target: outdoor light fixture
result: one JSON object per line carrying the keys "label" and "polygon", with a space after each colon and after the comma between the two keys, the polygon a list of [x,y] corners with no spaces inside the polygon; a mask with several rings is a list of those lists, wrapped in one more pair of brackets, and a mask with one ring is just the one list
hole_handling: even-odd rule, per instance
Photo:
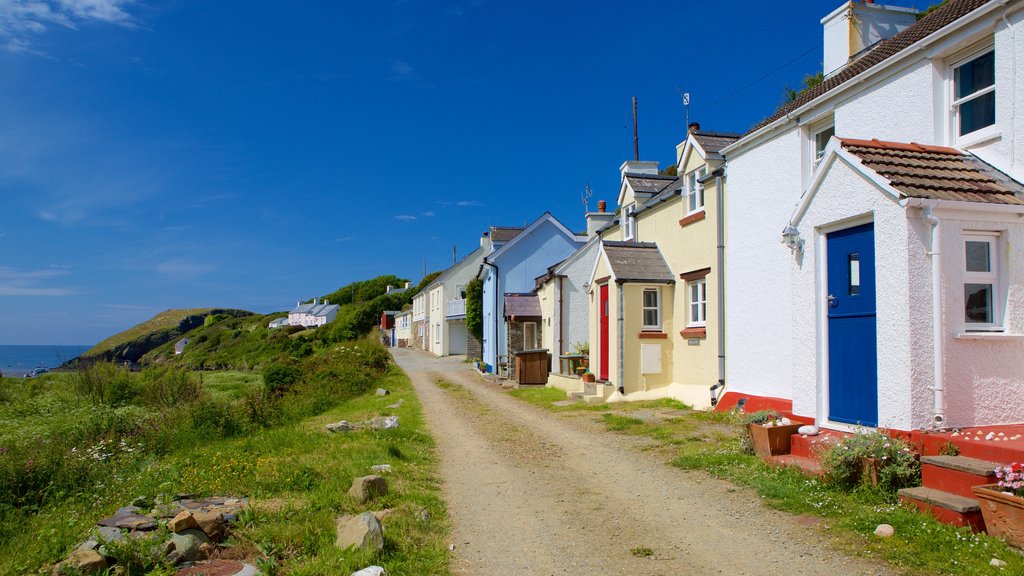
{"label": "outdoor light fixture", "polygon": [[803,253],[803,247],[804,241],[800,236],[800,231],[795,226],[789,225],[782,232],[782,241],[793,253],[798,255]]}

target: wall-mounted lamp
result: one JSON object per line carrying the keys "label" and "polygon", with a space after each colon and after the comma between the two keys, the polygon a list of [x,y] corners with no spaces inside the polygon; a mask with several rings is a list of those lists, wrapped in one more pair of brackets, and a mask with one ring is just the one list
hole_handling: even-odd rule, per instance
{"label": "wall-mounted lamp", "polygon": [[783,230],[781,242],[785,244],[793,253],[798,255],[803,253],[803,247],[804,241],[800,236],[800,231],[794,226],[789,225]]}
{"label": "wall-mounted lamp", "polygon": [[589,282],[585,282],[582,286],[583,289],[585,293],[590,293],[590,288],[591,286]]}

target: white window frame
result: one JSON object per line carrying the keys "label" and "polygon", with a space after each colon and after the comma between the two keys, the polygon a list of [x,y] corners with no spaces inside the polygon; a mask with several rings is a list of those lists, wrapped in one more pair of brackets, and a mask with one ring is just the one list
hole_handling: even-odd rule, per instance
{"label": "white window frame", "polygon": [[687,283],[687,303],[688,327],[706,327],[706,307],[707,303],[706,290],[706,279],[702,278],[691,281]]}
{"label": "white window frame", "polygon": [[[826,131],[835,128],[835,117],[833,112],[828,112],[813,119],[804,125],[804,134],[802,166],[802,184],[805,188],[809,184],[811,176],[823,157],[824,146],[820,157],[817,145],[818,137]],[[824,144],[827,148],[827,140]]]}
{"label": "white window frame", "polygon": [[704,185],[699,181],[706,177],[707,171],[706,165],[689,172],[686,176],[686,203],[687,215],[705,211],[705,204]]}
{"label": "white window frame", "polygon": [[[825,149],[827,148],[828,142],[831,137],[835,135],[835,129],[834,122],[828,122],[811,130],[810,135],[811,157],[813,166],[816,167],[824,156]],[[819,138],[828,131],[831,131],[830,138],[826,140],[819,145]]]}
{"label": "white window frame", "polygon": [[[964,280],[964,317],[965,328],[970,331],[1001,331],[1002,329],[1004,299],[1002,295],[1000,278],[1001,272],[999,265],[1000,261],[1000,234],[996,232],[986,232],[972,231],[964,234],[962,245]],[[967,319],[966,284],[991,284],[991,307],[992,323],[972,322]],[[989,244],[989,272],[984,272],[967,271],[966,252],[968,242],[984,242]]]}
{"label": "white window frame", "polygon": [[624,240],[633,240],[636,235],[635,202],[623,207],[622,211],[624,224],[623,229],[623,236]]}
{"label": "white window frame", "polygon": [[994,51],[994,44],[988,44],[974,50],[950,63],[948,67],[948,89],[951,142],[959,144],[972,143],[990,138],[998,133],[997,120],[994,120],[992,124],[965,134],[960,134],[960,106],[965,103],[996,91],[995,78],[992,85],[983,88],[961,98],[956,98],[956,70],[966,64]]}
{"label": "white window frame", "polygon": [[[523,342],[524,350],[531,350],[539,348],[538,337],[538,327],[536,322],[523,322]],[[532,337],[527,337],[528,329],[532,326]]]}
{"label": "white window frame", "polygon": [[[659,288],[655,287],[653,288],[644,288],[642,291],[641,305],[642,309],[642,326],[644,330],[662,330],[661,299],[661,292]],[[655,306],[648,306],[646,300],[646,296],[649,292],[655,294]],[[651,324],[647,322],[647,312],[653,310],[655,314],[655,323]]]}

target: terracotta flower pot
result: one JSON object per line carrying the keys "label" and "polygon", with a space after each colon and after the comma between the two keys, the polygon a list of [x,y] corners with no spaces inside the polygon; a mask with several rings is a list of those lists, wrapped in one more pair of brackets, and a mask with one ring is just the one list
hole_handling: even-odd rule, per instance
{"label": "terracotta flower pot", "polygon": [[1002,492],[996,483],[971,487],[974,493],[980,501],[980,506],[987,533],[994,536],[1002,536],[1010,545],[1020,548],[1024,548],[1024,498]]}
{"label": "terracotta flower pot", "polygon": [[767,426],[753,423],[748,425],[748,430],[756,455],[763,459],[769,456],[789,454],[791,437],[800,428],[801,424],[795,424],[775,426]]}
{"label": "terracotta flower pot", "polygon": [[596,382],[596,377],[593,373],[587,372],[582,375],[582,380],[589,383]]}
{"label": "terracotta flower pot", "polygon": [[860,479],[866,483],[870,483],[873,487],[879,485],[879,475],[882,468],[882,460],[877,458],[867,457],[860,457]]}

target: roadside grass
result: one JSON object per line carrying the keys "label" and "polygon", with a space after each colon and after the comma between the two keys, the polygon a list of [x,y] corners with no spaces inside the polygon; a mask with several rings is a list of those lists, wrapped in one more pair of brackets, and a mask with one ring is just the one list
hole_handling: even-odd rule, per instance
{"label": "roadside grass", "polygon": [[[448,574],[449,562],[445,539],[450,530],[437,472],[437,456],[432,438],[426,433],[419,404],[406,375],[393,366],[374,383],[392,393],[382,397],[367,394],[347,400],[318,415],[225,438],[207,438],[191,444],[177,444],[168,453],[129,453],[117,455],[103,478],[72,493],[55,495],[38,506],[14,507],[0,504],[0,574],[48,574],[48,565],[65,557],[97,521],[138,496],[154,497],[184,492],[207,495],[230,495],[251,497],[252,509],[244,513],[229,542],[228,555],[277,566],[288,575],[348,574],[374,563],[384,566],[390,574]],[[392,508],[392,515],[385,519],[385,549],[377,558],[335,548],[335,516]],[[358,504],[346,494],[353,478],[373,473],[368,468],[375,464],[391,464],[388,494],[366,505]],[[377,415],[398,415],[401,426],[391,430],[362,430],[331,435],[322,425],[336,420],[361,421]],[[220,394],[233,395],[253,384],[251,380],[228,374],[219,383],[206,382]],[[54,405],[53,396],[65,390],[56,386],[42,395],[42,408]],[[149,574],[172,574],[165,568],[157,568]],[[385,407],[403,401],[397,409]]]}
{"label": "roadside grass", "polygon": [[[768,506],[793,514],[819,518],[820,527],[829,532],[835,545],[848,554],[880,558],[907,574],[922,575],[980,576],[999,574],[1024,574],[1024,556],[1000,539],[942,523],[907,506],[899,504],[892,495],[865,486],[849,492],[830,486],[820,479],[807,477],[798,469],[773,467],[742,450],[741,437],[745,432],[740,415],[698,411],[647,419],[638,416],[655,414],[666,405],[652,402],[637,402],[627,406],[619,404],[608,405],[598,418],[609,431],[655,439],[656,445],[672,452],[671,464],[685,470],[703,471],[711,475],[754,490]],[[576,411],[589,412],[595,408],[584,405],[557,407],[550,405],[551,394],[539,394],[540,390],[518,390],[511,395],[556,412]],[[890,538],[880,538],[874,535],[875,528],[882,523],[893,525],[896,534]],[[1008,563],[1002,568],[989,565],[993,557]]]}
{"label": "roadside grass", "polygon": [[634,403],[626,402],[610,404],[606,403],[591,405],[581,402],[565,406],[553,406],[552,403],[567,400],[567,395],[563,390],[556,388],[548,388],[533,387],[509,390],[509,394],[515,397],[530,403],[550,410],[559,411],[627,412],[639,410],[660,408],[669,409],[691,409],[686,404],[673,399],[663,399]]}

